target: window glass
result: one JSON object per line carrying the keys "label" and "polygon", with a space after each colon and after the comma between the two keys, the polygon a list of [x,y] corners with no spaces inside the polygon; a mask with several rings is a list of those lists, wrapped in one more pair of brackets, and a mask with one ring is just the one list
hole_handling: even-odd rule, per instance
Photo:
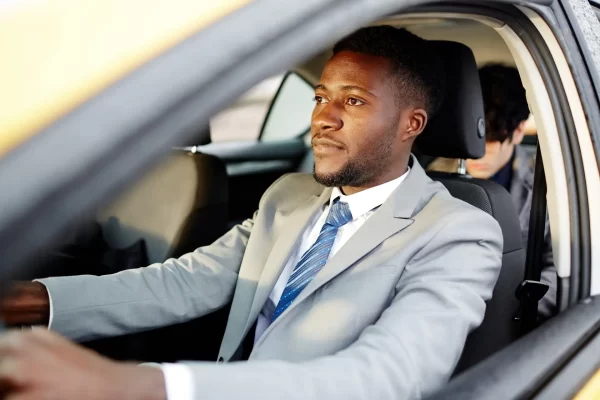
{"label": "window glass", "polygon": [[310,128],[311,114],[314,107],[314,87],[295,73],[290,73],[285,78],[276,96],[266,120],[260,138],[264,141],[284,140],[298,137],[306,133]]}
{"label": "window glass", "polygon": [[254,141],[259,140],[269,141],[291,139],[306,133],[310,127],[310,118],[314,104],[314,91],[313,86],[293,72],[272,77],[260,83],[239,98],[235,103],[212,118],[210,122],[211,130],[211,138],[213,142],[236,141]]}
{"label": "window glass", "polygon": [[262,81],[239,98],[234,104],[213,117],[210,122],[211,132],[211,138],[213,142],[234,141],[257,141],[266,116],[275,95],[283,80],[284,75],[278,75]]}

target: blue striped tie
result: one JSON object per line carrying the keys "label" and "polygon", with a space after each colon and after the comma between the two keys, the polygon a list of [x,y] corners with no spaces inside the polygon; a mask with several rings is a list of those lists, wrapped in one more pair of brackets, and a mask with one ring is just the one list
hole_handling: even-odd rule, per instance
{"label": "blue striped tie", "polygon": [[272,322],[288,308],[299,294],[311,281],[327,262],[331,250],[337,234],[338,228],[344,225],[352,220],[352,215],[349,207],[347,203],[339,202],[339,199],[335,199],[333,204],[330,209],[326,220],[315,243],[305,252],[295,267],[288,281],[281,298],[274,312],[271,320]]}

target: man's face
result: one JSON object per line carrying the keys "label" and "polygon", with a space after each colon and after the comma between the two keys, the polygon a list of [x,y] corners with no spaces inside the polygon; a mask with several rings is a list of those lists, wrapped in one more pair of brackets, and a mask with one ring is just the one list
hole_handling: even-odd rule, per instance
{"label": "man's face", "polygon": [[486,142],[486,150],[485,155],[483,158],[475,160],[467,160],[467,172],[475,178],[488,179],[493,176],[509,162],[513,154],[515,146],[514,140],[507,139],[503,142],[497,141],[490,141]]}
{"label": "man's face", "polygon": [[315,159],[315,179],[326,186],[345,186],[360,187],[368,186],[395,167],[407,144],[397,139],[399,125],[402,121],[402,112],[398,106],[397,89],[391,74],[391,62],[385,58],[366,55],[342,50],[327,63],[315,92],[316,103],[312,116],[311,131],[313,148]]}

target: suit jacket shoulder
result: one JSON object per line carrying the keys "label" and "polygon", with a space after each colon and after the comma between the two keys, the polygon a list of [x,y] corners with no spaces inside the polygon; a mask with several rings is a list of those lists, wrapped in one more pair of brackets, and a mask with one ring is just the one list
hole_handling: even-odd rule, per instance
{"label": "suit jacket shoulder", "polygon": [[269,207],[275,207],[281,211],[290,212],[303,203],[309,198],[316,195],[320,195],[325,188],[324,186],[316,182],[312,174],[302,173],[290,173],[282,176],[269,187],[262,197],[258,207],[262,211]]}
{"label": "suit jacket shoulder", "polygon": [[434,225],[441,227],[467,219],[483,220],[493,225],[498,225],[497,221],[489,214],[474,206],[462,200],[452,196],[444,185],[427,177],[427,183],[419,204],[417,206],[414,213],[416,218],[426,215],[428,220],[437,221]]}

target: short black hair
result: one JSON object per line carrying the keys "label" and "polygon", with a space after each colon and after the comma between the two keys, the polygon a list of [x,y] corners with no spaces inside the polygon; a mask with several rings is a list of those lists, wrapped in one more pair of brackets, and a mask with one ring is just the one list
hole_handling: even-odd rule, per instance
{"label": "short black hair", "polygon": [[442,102],[445,85],[445,72],[441,65],[442,64],[428,42],[403,28],[395,28],[388,25],[361,28],[337,43],[332,50],[334,54],[344,51],[348,51],[387,58],[391,60],[397,80],[401,100],[409,96],[411,102],[423,105],[430,118],[437,112]]}
{"label": "short black hair", "polygon": [[503,142],[508,139],[512,140],[513,134],[515,130],[521,122],[528,119],[530,112],[527,101],[526,92],[523,86],[517,69],[499,64],[489,64],[479,70],[479,77],[482,89],[486,123],[486,139],[489,141],[498,141]]}

